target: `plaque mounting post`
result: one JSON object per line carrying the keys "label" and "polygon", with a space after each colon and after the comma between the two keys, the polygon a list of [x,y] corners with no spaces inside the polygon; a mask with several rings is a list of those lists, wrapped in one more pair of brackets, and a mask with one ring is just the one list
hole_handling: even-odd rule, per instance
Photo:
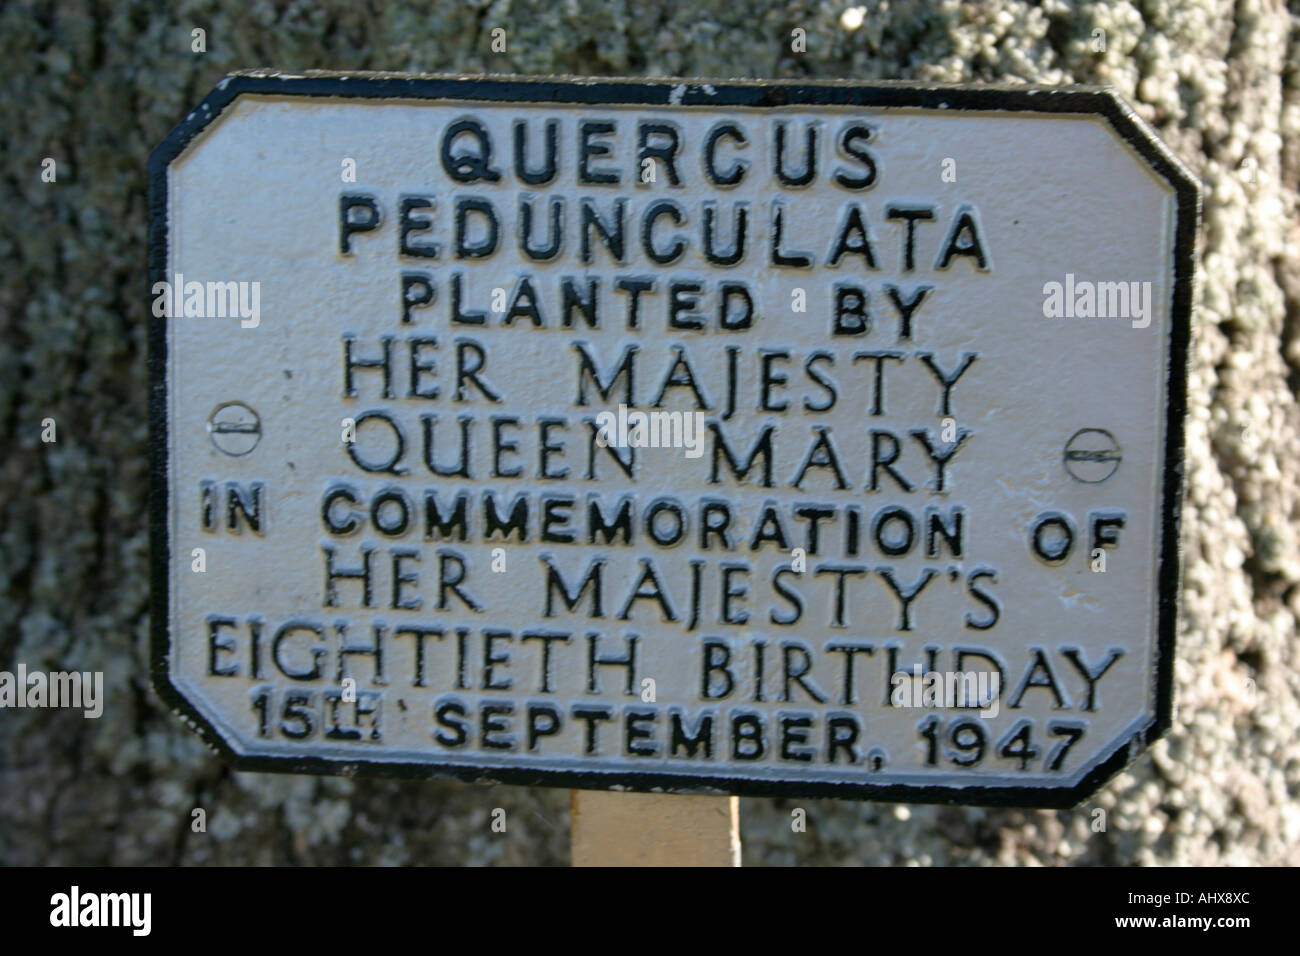
{"label": "plaque mounting post", "polygon": [[739,808],[737,796],[716,796],[571,790],[572,864],[578,866],[740,866]]}

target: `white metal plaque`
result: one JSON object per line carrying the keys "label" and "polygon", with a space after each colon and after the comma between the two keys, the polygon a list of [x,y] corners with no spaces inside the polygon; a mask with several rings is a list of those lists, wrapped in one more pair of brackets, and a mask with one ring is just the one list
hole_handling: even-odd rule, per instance
{"label": "white metal plaque", "polygon": [[1178,570],[1177,527],[1196,186],[1118,99],[1106,92],[860,86],[251,74],[228,77],[152,156],[154,668],[157,689],[238,767],[269,770],[396,773],[569,786],[1070,806],[1090,793],[1168,726]]}

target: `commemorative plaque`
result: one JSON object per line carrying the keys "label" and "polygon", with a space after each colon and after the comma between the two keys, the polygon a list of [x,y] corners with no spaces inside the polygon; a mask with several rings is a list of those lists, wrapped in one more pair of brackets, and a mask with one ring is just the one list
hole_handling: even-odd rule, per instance
{"label": "commemorative plaque", "polygon": [[1185,374],[1198,194],[1193,180],[1117,97],[1106,91],[813,84],[253,74],[228,76],[151,157],[153,667],[156,689],[238,768],[302,772],[389,773],[576,787],[1051,806],[1076,805],[1161,733],[1170,721]]}

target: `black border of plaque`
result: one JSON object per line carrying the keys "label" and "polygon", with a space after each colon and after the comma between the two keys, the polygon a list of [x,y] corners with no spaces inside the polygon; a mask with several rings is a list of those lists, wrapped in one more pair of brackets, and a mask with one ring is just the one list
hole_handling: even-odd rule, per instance
{"label": "black border of plaque", "polygon": [[154,688],[230,765],[241,770],[445,779],[578,788],[866,799],[905,802],[1067,809],[1087,798],[1169,728],[1172,716],[1175,637],[1181,574],[1180,525],[1188,355],[1200,197],[1197,181],[1114,91],[1107,88],[967,87],[879,82],[740,80],[421,75],[370,73],[245,71],[227,76],[149,155],[149,287],[167,278],[167,168],[241,94],[386,100],[414,99],[572,105],[630,105],[664,109],[781,107],[795,105],[1099,115],[1175,192],[1177,213],[1172,252],[1173,272],[1158,582],[1158,635],[1154,675],[1156,712],[1152,721],[1071,787],[961,786],[852,783],[777,778],[767,773],[752,778],[653,771],[582,771],[239,754],[170,682],[169,571],[173,554],[168,535],[167,318],[149,316],[151,667]]}

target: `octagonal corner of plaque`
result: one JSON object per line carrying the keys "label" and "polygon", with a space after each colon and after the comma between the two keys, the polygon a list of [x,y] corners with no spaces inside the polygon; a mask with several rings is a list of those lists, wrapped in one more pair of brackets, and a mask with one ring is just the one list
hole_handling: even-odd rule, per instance
{"label": "octagonal corner of plaque", "polygon": [[1136,112],[1120,92],[1112,87],[1101,87],[1099,92],[1106,98],[1107,106],[1102,115],[1115,146],[1121,149],[1159,183],[1182,199],[1190,199],[1199,206],[1200,196],[1200,182],[1185,163],[1159,139],[1155,132]]}
{"label": "octagonal corner of plaque", "polygon": [[149,167],[152,175],[156,176],[181,163],[198,148],[202,140],[212,135],[222,127],[223,122],[239,111],[250,90],[237,82],[241,77],[232,75],[224,78],[207,95],[153,150],[149,158]]}
{"label": "octagonal corner of plaque", "polygon": [[251,757],[255,757],[237,733],[225,729],[217,711],[205,695],[174,675],[170,666],[154,669],[152,677],[152,689],[172,713],[196,733],[203,743],[229,764],[239,769]]}

